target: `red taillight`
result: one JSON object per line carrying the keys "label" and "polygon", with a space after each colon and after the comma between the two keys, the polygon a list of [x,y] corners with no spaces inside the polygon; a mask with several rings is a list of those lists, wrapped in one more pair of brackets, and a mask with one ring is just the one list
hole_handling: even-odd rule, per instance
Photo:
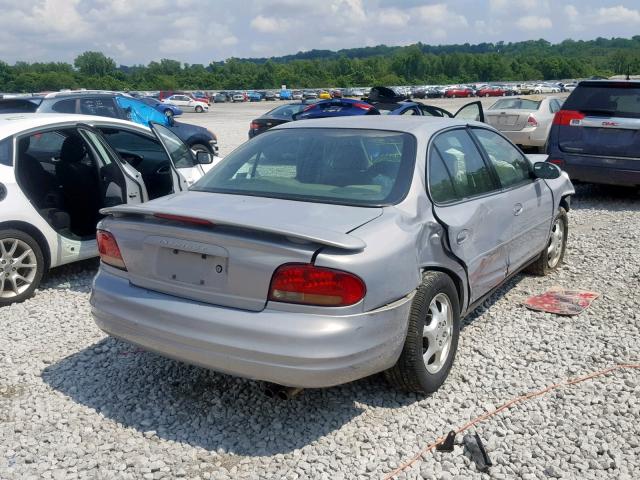
{"label": "red taillight", "polygon": [[536,127],[538,126],[538,122],[537,121],[533,116],[529,116],[527,120],[527,125],[531,127]]}
{"label": "red taillight", "polygon": [[307,112],[308,111],[316,108],[317,106],[317,104],[310,104],[310,105],[304,108],[303,111],[303,112]]}
{"label": "red taillight", "polygon": [[564,126],[575,125],[579,125],[580,121],[585,118],[584,114],[578,111],[568,110],[560,110],[555,114],[553,122],[554,125],[560,125]]}
{"label": "red taillight", "polygon": [[110,232],[98,229],[96,235],[99,253],[101,259],[104,263],[123,270],[127,270],[119,248],[115,238]]}
{"label": "red taillight", "polygon": [[211,226],[215,224],[207,220],[195,217],[184,216],[178,215],[159,213],[155,213],[153,216],[157,218],[178,222],[184,223],[188,223],[198,225],[202,225]]}
{"label": "red taillight", "polygon": [[254,121],[253,120],[250,124],[250,128],[251,130],[255,130],[260,128],[260,124]]}
{"label": "red taillight", "polygon": [[371,105],[364,103],[355,103],[354,102],[353,107],[358,108],[364,110],[369,110],[373,107]]}
{"label": "red taillight", "polygon": [[554,164],[562,168],[563,164],[564,166],[564,161],[560,159],[548,159],[547,161],[550,163]]}
{"label": "red taillight", "polygon": [[281,266],[274,272],[271,282],[269,293],[269,300],[280,302],[334,307],[352,305],[363,299],[366,293],[366,287],[363,281],[355,275],[347,272],[306,264],[286,264]]}

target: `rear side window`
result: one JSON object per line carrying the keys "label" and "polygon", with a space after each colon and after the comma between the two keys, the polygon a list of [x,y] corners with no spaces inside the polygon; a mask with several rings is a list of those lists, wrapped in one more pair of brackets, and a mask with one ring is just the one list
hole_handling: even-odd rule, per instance
{"label": "rear side window", "polygon": [[82,98],[80,101],[80,113],[90,115],[104,116],[114,118],[119,118],[116,108],[111,98]]}
{"label": "rear side window", "polygon": [[566,110],[574,110],[599,115],[626,117],[640,117],[640,84],[620,82],[584,82],[579,84],[566,101],[563,107]]}
{"label": "rear side window", "polygon": [[442,160],[450,177],[458,200],[484,194],[498,189],[489,170],[475,144],[468,133],[463,129],[444,132],[437,136],[433,144],[435,149]]}
{"label": "rear side window", "polygon": [[53,111],[61,113],[76,113],[76,99],[65,99],[67,100],[62,100],[55,103],[51,108]]}
{"label": "rear side window", "polygon": [[459,198],[456,194],[451,177],[441,157],[436,149],[432,149],[429,158],[429,185],[431,196],[436,203],[445,203],[458,200]]}
{"label": "rear side window", "polygon": [[13,162],[12,161],[12,137],[8,137],[1,141],[0,142],[0,164],[2,165],[11,166]]}

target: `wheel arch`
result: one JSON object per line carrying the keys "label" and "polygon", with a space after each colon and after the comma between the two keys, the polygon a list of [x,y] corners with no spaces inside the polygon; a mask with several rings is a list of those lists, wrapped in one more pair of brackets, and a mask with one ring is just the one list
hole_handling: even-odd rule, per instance
{"label": "wheel arch", "polygon": [[43,233],[36,227],[26,222],[18,221],[7,221],[5,222],[0,222],[0,230],[5,229],[12,229],[21,231],[33,237],[40,247],[47,267],[46,271],[51,268],[51,253],[49,245]]}
{"label": "wheel arch", "polygon": [[458,297],[459,302],[460,314],[465,311],[465,302],[466,292],[465,283],[461,277],[452,270],[445,267],[439,266],[434,266],[428,265],[421,268],[421,276],[428,272],[438,272],[443,273],[450,277],[454,284]]}

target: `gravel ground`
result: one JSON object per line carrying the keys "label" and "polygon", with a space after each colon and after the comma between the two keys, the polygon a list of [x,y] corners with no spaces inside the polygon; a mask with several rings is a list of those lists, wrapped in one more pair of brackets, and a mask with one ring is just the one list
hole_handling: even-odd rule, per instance
{"label": "gravel ground", "polygon": [[[456,363],[445,386],[428,398],[392,391],[379,375],[336,388],[306,391],[289,403],[265,398],[259,383],[227,376],[169,360],[105,336],[92,322],[88,303],[90,283],[98,262],[92,261],[55,269],[33,299],[0,310],[0,479],[70,478],[307,479],[381,478],[437,437],[513,397],[565,379],[620,363],[640,363],[640,200],[637,193],[582,187],[574,200],[565,266],[549,277],[517,276],[465,320]],[[471,478],[527,478],[640,479],[640,370],[620,370],[613,374],[559,390],[513,408],[471,429],[483,439],[494,464],[489,474],[478,472],[468,451],[457,445],[452,453],[432,453],[396,478],[466,479]],[[557,285],[598,291],[602,294],[586,312],[571,318],[530,311],[520,306],[521,299]]]}

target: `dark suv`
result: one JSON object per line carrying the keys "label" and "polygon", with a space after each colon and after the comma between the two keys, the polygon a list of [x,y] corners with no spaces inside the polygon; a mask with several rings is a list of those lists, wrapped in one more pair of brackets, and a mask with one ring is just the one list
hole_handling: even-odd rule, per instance
{"label": "dark suv", "polygon": [[62,92],[52,93],[40,98],[21,99],[23,105],[17,105],[15,99],[10,103],[4,100],[0,101],[0,111],[7,113],[23,113],[27,111],[38,113],[65,113],[84,114],[102,116],[128,120],[148,126],[149,121],[154,121],[166,126],[187,145],[194,151],[205,151],[214,155],[218,155],[218,148],[217,139],[214,133],[203,127],[174,121],[138,99],[115,92],[95,91],[77,91],[75,92]]}
{"label": "dark suv", "polygon": [[565,102],[561,110],[556,113],[549,136],[547,152],[549,156],[548,161],[558,165],[570,175],[572,181],[627,186],[640,186],[640,81],[581,81]]}

